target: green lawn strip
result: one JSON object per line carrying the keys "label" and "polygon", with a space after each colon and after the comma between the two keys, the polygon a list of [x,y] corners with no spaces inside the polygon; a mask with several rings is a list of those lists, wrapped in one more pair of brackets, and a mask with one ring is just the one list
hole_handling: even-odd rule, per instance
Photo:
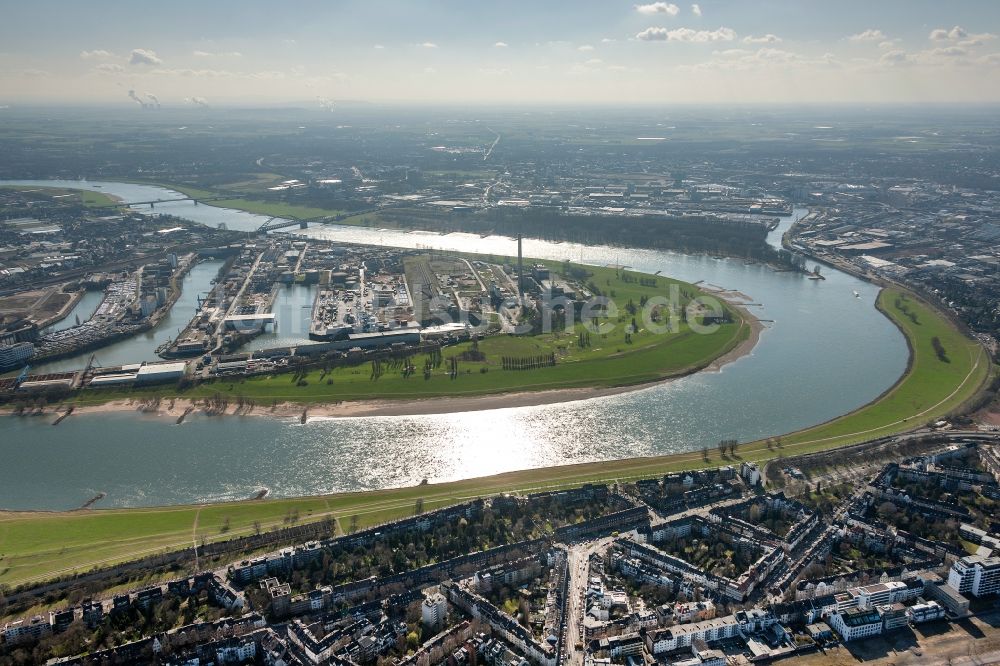
{"label": "green lawn strip", "polygon": [[[613,387],[634,385],[698,371],[748,338],[751,326],[737,317],[734,323],[724,324],[711,334],[698,334],[683,322],[675,333],[659,333],[645,330],[641,313],[629,316],[625,305],[631,300],[637,307],[643,297],[666,297],[672,284],[678,284],[690,294],[696,293],[695,287],[657,276],[655,286],[626,281],[626,273],[611,268],[589,267],[590,280],[614,298],[621,312],[619,318],[601,320],[614,325],[610,333],[591,333],[589,345],[579,345],[583,324],[564,331],[523,336],[493,335],[477,343],[485,361],[459,361],[458,377],[450,377],[447,359],[471,351],[474,343],[466,342],[443,349],[443,361],[425,380],[423,370],[427,354],[413,355],[414,374],[405,374],[402,363],[385,363],[382,376],[374,377],[371,362],[324,371],[319,369],[297,376],[290,373],[206,382],[179,394],[174,386],[81,393],[73,402],[79,405],[95,404],[109,400],[182,397],[192,399],[220,396],[248,398],[260,402],[298,402],[304,404],[353,400],[482,395],[500,393],[590,387]],[[528,370],[504,370],[503,357],[529,358],[554,356],[556,365]],[[641,330],[626,340],[626,331],[634,317]],[[640,274],[629,272],[627,278],[637,280]]]}
{"label": "green lawn strip", "polygon": [[[120,200],[105,193],[82,189],[35,186],[30,187],[10,185],[0,185],[0,188],[24,191],[29,189],[33,191],[38,190],[43,194],[51,198],[68,194],[76,196],[81,204],[87,208],[108,208],[120,205]],[[66,198],[53,199],[54,202],[66,202]]]}
{"label": "green lawn strip", "polygon": [[80,190],[82,201],[84,206],[90,208],[107,208],[117,206],[122,203],[119,199],[103,193],[86,190]]}
{"label": "green lawn strip", "polygon": [[[380,399],[492,394],[502,392],[547,390],[565,388],[622,386],[654,381],[683,371],[696,369],[706,357],[711,358],[736,345],[741,329],[730,324],[719,331],[717,337],[690,335],[673,344],[668,343],[624,353],[618,357],[605,356],[573,363],[560,363],[555,366],[523,371],[495,369],[483,374],[477,369],[488,365],[484,363],[462,362],[459,367],[471,366],[476,369],[461,370],[457,379],[451,379],[441,370],[426,380],[418,374],[405,379],[400,371],[373,381],[369,365],[331,370],[324,380],[319,369],[304,375],[305,386],[292,382],[289,374],[250,379],[242,383],[212,382],[186,392],[183,397],[240,396],[253,399],[301,402],[327,402],[341,400]],[[468,348],[467,343],[449,351],[447,357]],[[480,343],[480,349],[490,350],[490,345]]]}
{"label": "green lawn strip", "polygon": [[376,227],[391,227],[380,216],[378,212],[366,212],[347,216],[336,221],[336,224],[345,225]]}
{"label": "green lawn strip", "polygon": [[306,221],[336,216],[342,214],[343,210],[327,209],[275,201],[271,201],[242,198],[216,200],[205,202],[210,205],[218,207],[236,209],[255,214]]}

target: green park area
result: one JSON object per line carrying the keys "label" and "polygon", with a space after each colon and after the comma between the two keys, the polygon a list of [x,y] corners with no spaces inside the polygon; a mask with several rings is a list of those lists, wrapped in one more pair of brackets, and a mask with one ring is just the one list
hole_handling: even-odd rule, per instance
{"label": "green park area", "polygon": [[50,187],[2,185],[0,188],[31,194],[41,202],[49,204],[62,206],[81,205],[87,208],[108,208],[118,206],[118,200],[112,196],[99,192],[89,190],[58,188]]}
{"label": "green park area", "polygon": [[306,221],[319,219],[339,215],[342,211],[314,207],[294,204],[278,201],[270,201],[245,198],[215,200],[208,202],[214,206],[236,209],[256,214]]}
{"label": "green park area", "polygon": [[[673,455],[578,464],[510,472],[482,478],[393,489],[290,499],[270,499],[209,505],[138,509],[0,513],[0,583],[11,586],[73,573],[162,551],[183,548],[203,540],[220,540],[286,525],[334,516],[341,531],[364,527],[413,514],[418,499],[425,510],[491,494],[571,487],[588,482],[622,482],[671,472],[750,460],[760,461],[841,446],[918,427],[950,413],[977,394],[993,369],[987,355],[933,308],[901,290],[890,288],[881,293],[878,306],[902,329],[912,350],[910,368],[894,387],[872,403],[838,419],[779,438],[741,444],[734,455],[724,458],[714,448]],[[652,348],[643,352],[637,342],[635,351],[644,361],[628,367],[634,372],[650,374],[643,364],[652,359],[666,359]],[[260,381],[262,386],[280,381],[286,385],[281,394],[303,388],[302,399],[315,384],[296,388],[286,377]],[[469,379],[471,391],[483,387],[476,372],[464,378],[439,380],[442,386]],[[716,353],[740,337],[735,330],[719,336]],[[591,359],[595,369],[611,362],[619,351]],[[550,383],[580,381],[578,376],[548,376]],[[508,371],[525,381],[538,370]],[[426,381],[419,376],[397,380],[399,386]],[[319,381],[316,390],[335,389],[337,378],[331,386]],[[610,370],[602,381],[614,381],[621,376]],[[486,354],[505,353],[502,349],[490,350]],[[623,298],[630,287],[621,286]],[[372,381],[366,374],[360,383]]]}
{"label": "green park area", "polygon": [[238,210],[256,214],[305,221],[313,221],[336,217],[345,213],[341,210],[324,208],[287,202],[280,199],[280,195],[268,192],[265,186],[278,182],[271,178],[228,184],[223,188],[212,190],[173,183],[146,183],[171,189],[187,196],[202,200],[213,206]]}

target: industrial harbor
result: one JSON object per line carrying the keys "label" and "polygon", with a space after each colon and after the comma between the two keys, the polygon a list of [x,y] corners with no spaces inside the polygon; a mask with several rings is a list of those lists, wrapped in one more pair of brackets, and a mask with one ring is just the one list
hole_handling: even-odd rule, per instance
{"label": "industrial harbor", "polygon": [[[267,374],[284,370],[291,363],[357,364],[365,359],[439,348],[468,339],[513,332],[553,296],[574,298],[580,306],[592,293],[569,277],[558,277],[542,264],[526,267],[522,257],[497,264],[440,253],[354,246],[284,234],[272,234],[176,257],[118,274],[95,274],[86,278],[90,287],[103,290],[101,302],[89,318],[53,332],[44,332],[33,341],[34,357],[22,359],[20,374],[0,380],[0,390],[58,398],[80,389],[118,389],[168,383],[183,385],[222,376]],[[154,349],[163,362],[149,359],[107,364],[100,363],[100,349],[118,338],[153,328],[178,299],[181,279],[200,261],[221,264],[206,291],[193,294],[197,306],[189,322]],[[313,295],[306,330],[289,331],[297,345],[254,348],[254,339],[283,325],[296,329],[302,322],[293,312],[285,324],[274,307],[283,290],[306,286]],[[78,369],[31,374],[31,363],[59,357],[75,357],[92,350]]]}

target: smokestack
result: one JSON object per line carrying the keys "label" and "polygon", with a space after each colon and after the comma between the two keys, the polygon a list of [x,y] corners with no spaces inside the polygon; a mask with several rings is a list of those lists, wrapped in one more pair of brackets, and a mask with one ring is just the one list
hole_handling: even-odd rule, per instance
{"label": "smokestack", "polygon": [[128,90],[128,97],[138,104],[141,108],[146,108],[146,103],[138,96],[134,90]]}
{"label": "smokestack", "polygon": [[519,231],[517,239],[518,263],[517,269],[518,275],[518,291],[519,299],[523,301],[523,266],[522,243],[522,236]]}

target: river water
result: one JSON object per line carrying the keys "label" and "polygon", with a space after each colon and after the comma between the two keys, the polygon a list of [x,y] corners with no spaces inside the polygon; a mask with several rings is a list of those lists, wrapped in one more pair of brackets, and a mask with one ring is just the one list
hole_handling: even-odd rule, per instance
{"label": "river water", "polygon": [[44,329],[47,332],[57,332],[75,326],[78,318],[81,323],[92,316],[103,300],[103,291],[97,290],[89,290],[84,294],[65,318]]}
{"label": "river water", "polygon": [[[224,262],[220,260],[208,260],[197,264],[183,277],[181,294],[167,315],[148,331],[97,349],[51,362],[32,365],[31,374],[72,370],[84,367],[93,353],[96,365],[113,366],[144,361],[161,360],[154,351],[160,344],[175,337],[191,320],[198,308],[197,296],[203,296],[210,290],[212,283]],[[62,324],[75,324],[75,319],[71,322],[63,320]],[[87,297],[99,292],[88,292]],[[81,313],[81,322],[87,318]]]}
{"label": "river water", "polygon": [[[892,385],[906,369],[907,349],[901,333],[873,307],[878,288],[843,273],[824,267],[825,281],[816,281],[737,260],[655,251],[524,240],[525,256],[600,264],[624,264],[639,270],[741,291],[758,304],[750,309],[769,323],[753,353],[715,373],[703,373],[620,395],[553,405],[425,416],[312,419],[307,423],[258,417],[232,418],[193,417],[178,427],[170,420],[127,413],[75,415],[53,428],[49,418],[7,418],[0,423],[1,507],[12,509],[72,508],[100,492],[108,493],[100,506],[141,506],[248,498],[264,486],[280,497],[414,484],[423,479],[442,481],[539,466],[696,450],[730,437],[745,441],[821,423],[863,405]],[[308,230],[306,235],[349,242],[510,254],[517,250],[512,239],[461,234],[446,235],[326,225]],[[255,229],[266,217],[177,201],[154,209],[208,224],[225,223],[229,229]],[[152,186],[68,181],[7,181],[30,186],[89,187],[133,201],[183,196]],[[276,310],[282,319],[300,317],[313,292],[305,287],[286,287]],[[98,349],[98,358],[103,365],[146,358],[165,335],[134,342],[131,359]],[[253,349],[298,341],[302,328],[279,323],[277,331],[252,343]],[[178,317],[186,322],[194,309],[184,305],[194,273],[185,283]],[[776,244],[793,219],[787,217],[769,239]]]}

